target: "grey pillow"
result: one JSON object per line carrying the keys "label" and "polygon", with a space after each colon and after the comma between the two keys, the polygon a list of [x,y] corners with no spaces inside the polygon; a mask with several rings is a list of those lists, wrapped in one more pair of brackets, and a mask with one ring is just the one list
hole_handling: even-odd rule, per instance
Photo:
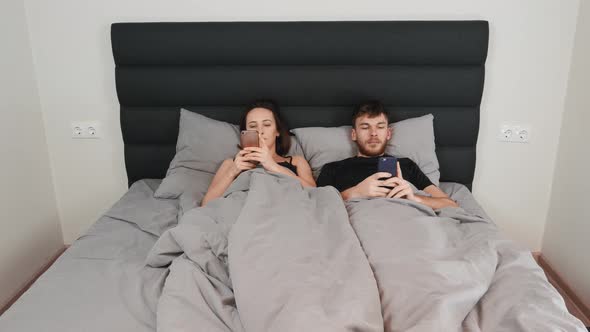
{"label": "grey pillow", "polygon": [[[225,159],[233,158],[238,151],[239,137],[239,127],[229,123],[212,119],[197,113],[181,109],[178,138],[176,148],[176,154],[171,163],[164,179],[153,196],[160,198],[175,199],[186,193],[185,197],[190,197],[194,204],[198,205],[204,196],[215,173]],[[289,155],[303,155],[302,149],[293,137]]]}
{"label": "grey pillow", "polygon": [[393,135],[387,145],[386,153],[392,155],[399,157],[405,157],[414,161],[426,176],[430,179],[432,183],[438,186],[440,178],[439,163],[437,158],[433,122],[434,117],[431,113],[420,117],[412,118],[397,122],[392,124],[393,131]]}
{"label": "grey pillow", "polygon": [[233,157],[238,151],[237,144],[239,137],[239,128],[229,123],[212,119],[197,113],[182,108],[180,112],[179,130],[175,156],[171,162],[165,178],[155,193],[156,198],[177,198],[186,191],[191,190],[205,193],[216,171],[224,160]]}
{"label": "grey pillow", "polygon": [[[433,183],[438,186],[440,176],[438,160],[436,156],[432,113],[420,117],[403,120],[389,125],[393,130],[392,138],[387,144],[386,153],[398,157],[406,157],[414,161]],[[325,164],[355,156],[357,152],[356,144],[351,140],[350,135],[351,126],[329,128],[319,127],[297,128],[292,130],[301,145],[305,157],[310,164],[315,178],[319,176],[321,169]]]}
{"label": "grey pillow", "polygon": [[238,126],[225,122],[212,119],[197,113],[181,109],[179,128],[179,133],[176,148],[176,154],[170,165],[169,171],[181,167],[214,174],[224,160],[228,158],[233,158],[238,151],[237,145],[239,141],[239,130]]}
{"label": "grey pillow", "polygon": [[353,156],[357,154],[357,150],[356,146],[350,137],[351,126],[345,126],[341,127],[316,127],[298,128],[291,130],[294,133],[302,148],[304,156],[309,163],[313,173],[314,179],[318,177],[323,166],[328,163],[345,159]]}

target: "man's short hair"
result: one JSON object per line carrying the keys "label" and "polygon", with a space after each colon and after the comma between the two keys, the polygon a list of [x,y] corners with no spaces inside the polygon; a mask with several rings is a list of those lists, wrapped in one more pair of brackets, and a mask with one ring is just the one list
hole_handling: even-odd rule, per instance
{"label": "man's short hair", "polygon": [[369,100],[358,105],[355,109],[352,115],[352,127],[355,128],[356,123],[356,119],[362,116],[367,116],[370,118],[376,117],[382,114],[385,115],[386,119],[389,119],[389,115],[380,101],[376,100]]}

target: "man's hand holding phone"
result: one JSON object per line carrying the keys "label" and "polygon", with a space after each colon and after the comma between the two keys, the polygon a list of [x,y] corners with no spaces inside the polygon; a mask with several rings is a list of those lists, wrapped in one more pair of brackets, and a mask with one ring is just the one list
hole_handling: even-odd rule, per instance
{"label": "man's hand holding phone", "polygon": [[393,187],[386,196],[388,198],[405,198],[413,201],[417,201],[410,183],[403,179],[403,177],[399,163],[397,161],[397,176],[391,178],[385,181],[387,187]]}
{"label": "man's hand holding phone", "polygon": [[[346,199],[352,198],[363,197],[386,197],[391,190],[385,187],[387,181],[391,180],[391,174],[386,172],[378,172],[368,177],[364,180],[355,186],[347,190]],[[384,178],[390,178],[389,180],[381,180]]]}

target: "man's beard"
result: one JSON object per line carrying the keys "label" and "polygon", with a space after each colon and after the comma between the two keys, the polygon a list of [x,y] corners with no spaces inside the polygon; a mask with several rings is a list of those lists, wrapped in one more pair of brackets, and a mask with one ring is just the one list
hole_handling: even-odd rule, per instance
{"label": "man's beard", "polygon": [[[360,144],[357,140],[356,144],[359,151],[362,155],[369,157],[374,157],[383,155],[385,151],[387,143],[387,141],[384,141],[380,147],[378,149],[374,150],[369,150],[365,149],[365,145]],[[370,144],[365,144],[368,145]]]}

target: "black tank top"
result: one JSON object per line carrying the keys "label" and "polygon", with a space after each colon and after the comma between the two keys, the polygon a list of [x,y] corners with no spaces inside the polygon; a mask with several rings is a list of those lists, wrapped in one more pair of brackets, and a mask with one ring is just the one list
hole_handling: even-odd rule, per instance
{"label": "black tank top", "polygon": [[296,166],[292,164],[292,156],[288,156],[285,158],[289,158],[289,161],[278,162],[279,165],[285,167],[290,170],[297,175],[298,175]]}

